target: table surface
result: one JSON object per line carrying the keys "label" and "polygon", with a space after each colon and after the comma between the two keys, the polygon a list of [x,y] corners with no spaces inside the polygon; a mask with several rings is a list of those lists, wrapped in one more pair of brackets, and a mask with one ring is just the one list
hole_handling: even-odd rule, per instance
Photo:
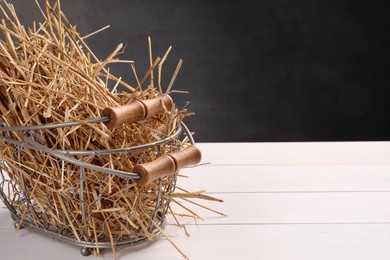
{"label": "table surface", "polygon": [[[355,259],[390,259],[390,142],[325,142],[323,143],[202,143],[198,144],[203,153],[203,161],[212,164],[183,170],[182,173],[191,177],[178,179],[178,186],[193,191],[206,190],[209,195],[223,199],[225,203],[198,201],[204,205],[229,215],[225,218],[191,204],[192,209],[205,219],[194,222],[191,218],[181,220],[190,236],[186,235],[183,228],[172,225],[166,227],[165,232],[190,259]],[[85,257],[81,256],[77,247],[52,239],[46,235],[37,233],[30,229],[23,229],[16,233],[9,212],[1,204],[0,213],[0,259],[84,259],[101,259],[94,256]],[[182,257],[166,239],[158,239],[141,247],[130,247],[117,250],[118,259],[182,259]],[[111,251],[106,249],[104,259],[112,259],[113,255]]]}

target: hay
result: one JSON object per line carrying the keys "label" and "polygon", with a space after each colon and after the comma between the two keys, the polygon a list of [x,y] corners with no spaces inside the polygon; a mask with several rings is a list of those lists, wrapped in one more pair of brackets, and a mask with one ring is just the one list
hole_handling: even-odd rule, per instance
{"label": "hay", "polygon": [[[55,150],[105,150],[129,147],[150,143],[170,136],[177,131],[187,112],[174,106],[164,113],[139,122],[129,123],[110,129],[103,123],[89,124],[84,120],[101,117],[104,108],[125,105],[135,99],[152,99],[162,94],[161,77],[162,67],[171,49],[161,59],[152,57],[151,42],[149,37],[150,67],[140,81],[135,73],[138,86],[131,86],[112,74],[106,66],[114,62],[130,63],[135,74],[134,62],[120,60],[116,57],[124,50],[121,43],[105,60],[98,60],[84,40],[107,27],[82,37],[61,11],[59,0],[51,5],[48,0],[43,7],[36,2],[45,21],[28,28],[22,26],[12,5],[4,1],[0,8],[3,16],[0,27],[5,39],[0,41],[0,109],[1,119],[6,125],[15,126],[41,125],[72,121],[84,122],[82,126],[40,130],[34,133],[36,139],[46,147]],[[140,237],[152,239],[163,229],[164,218],[175,186],[176,175],[159,179],[143,187],[137,185],[130,179],[87,169],[59,160],[42,152],[8,143],[2,143],[0,153],[2,160],[2,188],[8,185],[7,197],[21,223],[71,238],[78,244],[92,243],[99,255],[101,245],[111,244],[114,250],[116,243]],[[188,139],[182,140],[176,138],[158,146],[133,152],[103,155],[77,156],[80,161],[108,168],[131,172],[136,164],[152,161],[161,155],[188,146]],[[25,132],[6,133],[12,138],[21,142],[26,142]],[[180,61],[166,92],[170,92],[182,62]],[[116,88],[120,85],[129,91],[119,93]],[[156,85],[154,71],[158,69]],[[110,92],[107,85],[115,85]],[[145,87],[148,78],[151,82]],[[187,191],[185,197],[191,197]]]}

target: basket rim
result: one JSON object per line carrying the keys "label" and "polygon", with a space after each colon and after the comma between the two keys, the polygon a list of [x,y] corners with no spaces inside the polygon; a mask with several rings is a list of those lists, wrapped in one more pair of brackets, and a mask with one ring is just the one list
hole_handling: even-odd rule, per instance
{"label": "basket rim", "polygon": [[35,150],[45,153],[72,164],[80,166],[79,167],[106,173],[133,179],[139,179],[140,175],[137,173],[133,173],[104,167],[84,162],[78,159],[73,157],[73,156],[77,155],[81,156],[86,155],[98,155],[116,153],[122,153],[152,147],[172,140],[180,134],[183,128],[185,132],[188,137],[191,144],[195,145],[194,140],[190,131],[184,123],[185,122],[181,121],[180,126],[176,132],[172,135],[161,140],[146,144],[132,147],[107,150],[99,150],[77,151],[58,150],[54,150],[43,145],[34,139],[34,134],[30,131],[25,131],[25,140],[21,141],[8,137],[3,136],[3,132],[0,131],[0,141],[7,143],[11,143],[16,145],[20,147],[20,148],[24,147]]}

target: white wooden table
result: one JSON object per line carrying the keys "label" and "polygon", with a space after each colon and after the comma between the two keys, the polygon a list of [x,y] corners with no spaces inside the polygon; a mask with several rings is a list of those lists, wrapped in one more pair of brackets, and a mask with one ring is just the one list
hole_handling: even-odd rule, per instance
{"label": "white wooden table", "polygon": [[[220,217],[213,213],[194,207],[194,211],[204,217],[205,221],[182,220],[191,236],[187,237],[182,229],[172,225],[167,225],[166,232],[190,259],[333,259],[386,259],[390,259],[390,142],[352,142],[350,143],[203,143],[198,145],[203,150],[204,162],[211,162],[210,165],[184,170],[183,174],[190,175],[189,179],[180,178],[178,186],[194,191],[205,189],[210,195],[223,199],[225,203],[201,202],[217,210],[226,213],[229,217]],[[55,240],[27,229],[15,233],[8,210],[0,208],[0,259],[84,259],[101,259],[94,256],[84,257],[80,255],[78,248]],[[181,259],[180,255],[165,239],[159,239],[145,247],[118,249],[118,259]],[[112,253],[108,249],[103,259],[112,259]]]}

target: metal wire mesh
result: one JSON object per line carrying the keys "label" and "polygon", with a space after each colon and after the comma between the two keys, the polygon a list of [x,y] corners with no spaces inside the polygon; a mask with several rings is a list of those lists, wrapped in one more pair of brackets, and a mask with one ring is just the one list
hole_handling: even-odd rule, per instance
{"label": "metal wire mesh", "polygon": [[[136,187],[130,177],[116,175],[90,169],[82,165],[93,164],[96,157],[107,161],[107,165],[102,166],[108,169],[111,153],[95,153],[76,155],[61,151],[68,157],[76,159],[82,164],[75,164],[58,158],[45,150],[40,149],[39,139],[31,132],[25,133],[25,139],[32,139],[28,142],[12,141],[14,132],[1,132],[1,149],[11,149],[13,156],[12,160],[0,159],[0,196],[9,211],[16,224],[33,228],[51,235],[55,238],[88,248],[109,248],[113,245],[118,246],[135,244],[148,239],[162,231],[165,225],[165,217],[167,213],[171,194],[175,189],[176,175],[160,178],[144,188]],[[166,152],[179,150],[181,143],[179,134],[175,133],[173,137],[152,146],[140,149],[122,149],[117,160],[138,159],[141,164],[144,152],[157,158]],[[142,216],[135,214],[135,209],[142,210]],[[48,169],[55,174],[56,178],[51,174],[47,174]]]}

